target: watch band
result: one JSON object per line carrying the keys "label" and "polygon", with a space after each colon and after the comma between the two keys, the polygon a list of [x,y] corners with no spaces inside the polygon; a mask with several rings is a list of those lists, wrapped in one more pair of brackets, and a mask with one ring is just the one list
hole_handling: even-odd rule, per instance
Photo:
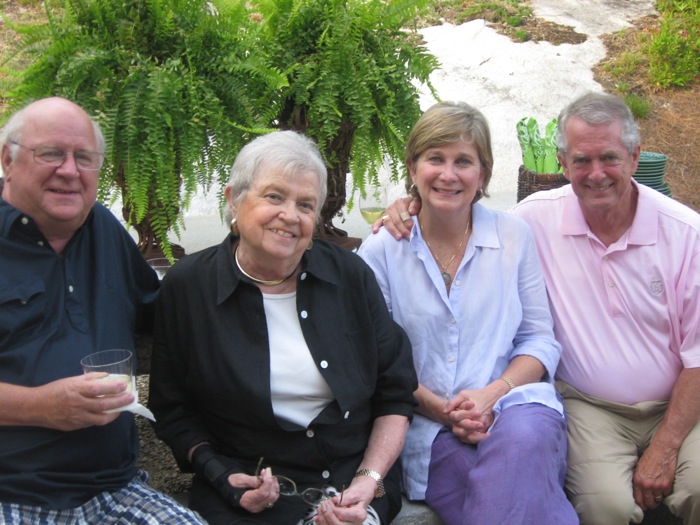
{"label": "watch band", "polygon": [[386,494],[384,486],[383,479],[380,474],[376,471],[369,469],[359,469],[356,473],[354,477],[365,476],[370,477],[376,481],[377,485],[375,493],[375,498],[380,498]]}

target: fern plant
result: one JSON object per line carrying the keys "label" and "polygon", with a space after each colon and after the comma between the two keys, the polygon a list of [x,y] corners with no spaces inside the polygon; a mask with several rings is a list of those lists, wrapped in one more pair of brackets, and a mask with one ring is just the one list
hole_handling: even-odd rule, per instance
{"label": "fern plant", "polygon": [[115,187],[122,197],[124,218],[138,231],[140,250],[149,258],[160,251],[172,260],[174,248],[166,241],[169,229],[179,235],[183,212],[198,187],[207,187],[218,178],[226,179],[229,165],[256,126],[274,119],[274,111],[269,102],[274,91],[283,87],[287,79],[261,63],[258,57],[249,56],[247,38],[248,13],[242,2],[228,1],[216,7],[204,0],[64,0],[59,11],[45,3],[48,23],[38,26],[14,26],[22,36],[21,57],[30,63],[21,62],[19,82],[10,93],[11,110],[27,101],[50,95],[65,96],[82,106],[101,123],[109,149],[101,177],[100,200],[112,200]]}
{"label": "fern plant", "polygon": [[438,65],[437,59],[417,43],[416,35],[406,29],[417,17],[427,2],[423,0],[253,0],[249,4],[255,13],[251,18],[259,21],[258,48],[273,69],[283,71],[287,85],[275,92],[274,103],[277,112],[270,125],[304,132],[316,140],[325,157],[329,172],[328,197],[324,206],[318,236],[343,239],[347,234],[333,226],[332,220],[346,203],[346,174],[351,172],[354,187],[364,192],[366,185],[378,184],[377,173],[382,164],[388,166],[393,180],[398,180],[402,171],[404,146],[408,133],[420,115],[418,83],[423,83],[433,92],[428,76]]}

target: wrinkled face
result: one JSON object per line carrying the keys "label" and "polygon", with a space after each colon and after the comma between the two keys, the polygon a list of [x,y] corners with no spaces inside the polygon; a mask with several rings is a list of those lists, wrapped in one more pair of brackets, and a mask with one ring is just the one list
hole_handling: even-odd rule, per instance
{"label": "wrinkled face", "polygon": [[[299,172],[292,176],[286,175],[278,168],[258,175],[238,206],[232,209],[240,231],[240,250],[245,252],[247,260],[253,260],[268,267],[276,262],[284,264],[298,263],[312,238],[316,221],[322,204],[319,200],[320,190],[318,176],[312,172]],[[227,190],[227,199],[231,202],[233,197]]]}
{"label": "wrinkled face", "polygon": [[410,173],[422,200],[422,206],[438,212],[463,211],[469,208],[477,192],[481,188],[484,178],[482,171],[482,166],[476,148],[473,144],[462,141],[457,141],[442,146],[429,148],[420,155],[417,161],[409,166]]}
{"label": "wrinkled face", "polygon": [[[35,103],[27,114],[20,144],[25,147],[18,150],[13,161],[7,145],[2,152],[2,161],[6,180],[3,197],[12,205],[33,218],[42,232],[49,238],[56,232],[62,235],[75,232],[84,222],[96,201],[99,171],[89,171],[78,168],[72,154],[84,151],[96,152],[97,148],[93,127],[88,117],[80,108],[67,102],[53,99]],[[28,149],[47,145],[54,146],[70,154],[60,166],[48,166],[36,162],[32,151]]]}
{"label": "wrinkled face", "polygon": [[568,142],[568,150],[565,156],[559,155],[559,160],[569,181],[583,208],[589,211],[609,211],[629,203],[633,195],[632,177],[636,170],[639,158],[640,147],[631,155],[621,141],[622,127],[619,122],[592,126],[580,119],[572,118],[566,125],[566,135]]}

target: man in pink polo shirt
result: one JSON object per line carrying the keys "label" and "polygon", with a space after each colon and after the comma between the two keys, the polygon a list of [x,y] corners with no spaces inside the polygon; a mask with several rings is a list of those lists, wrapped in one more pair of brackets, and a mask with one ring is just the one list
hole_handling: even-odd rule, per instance
{"label": "man in pink polo shirt", "polygon": [[528,222],[534,234],[547,285],[557,338],[564,348],[557,373],[557,387],[565,400],[569,429],[567,490],[584,525],[641,523],[644,509],[657,507],[662,501],[687,524],[700,524],[700,272],[700,214],[633,180],[640,153],[639,133],[631,112],[619,98],[603,94],[587,94],[567,106],[559,115],[558,156],[570,186],[534,194],[516,206],[513,211]]}
{"label": "man in pink polo shirt", "polygon": [[[571,103],[559,114],[558,156],[570,185],[530,196],[512,209],[531,226],[542,265],[554,320],[555,334],[563,349],[557,373],[557,388],[564,398],[568,418],[569,446],[566,488],[583,525],[624,525],[642,522],[644,511],[664,503],[688,525],[700,525],[700,216],[691,209],[633,180],[641,150],[638,129],[629,108],[618,98],[607,94],[587,94]],[[412,224],[407,213],[409,198],[393,204],[381,221],[398,238],[407,235]],[[416,214],[421,203],[412,201],[409,212]]]}

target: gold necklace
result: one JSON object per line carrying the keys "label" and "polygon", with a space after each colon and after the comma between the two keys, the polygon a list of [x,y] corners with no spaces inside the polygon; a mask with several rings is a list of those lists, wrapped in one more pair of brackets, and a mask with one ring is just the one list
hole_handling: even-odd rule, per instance
{"label": "gold necklace", "polygon": [[295,267],[292,273],[286,277],[281,279],[275,280],[264,280],[256,278],[247,273],[241,266],[237,254],[237,246],[234,252],[234,258],[237,266],[243,275],[255,283],[266,286],[275,286],[280,284],[284,282],[290,278],[295,273],[297,268]]}
{"label": "gold necklace", "polygon": [[465,241],[470,228],[471,223],[469,219],[463,236],[455,252],[448,261],[446,265],[443,265],[433,250],[431,245],[424,233],[422,225],[418,220],[422,235],[428,247],[431,254],[442,269],[441,275],[446,286],[450,285],[452,281],[452,276],[447,270],[447,269],[460,251]]}

